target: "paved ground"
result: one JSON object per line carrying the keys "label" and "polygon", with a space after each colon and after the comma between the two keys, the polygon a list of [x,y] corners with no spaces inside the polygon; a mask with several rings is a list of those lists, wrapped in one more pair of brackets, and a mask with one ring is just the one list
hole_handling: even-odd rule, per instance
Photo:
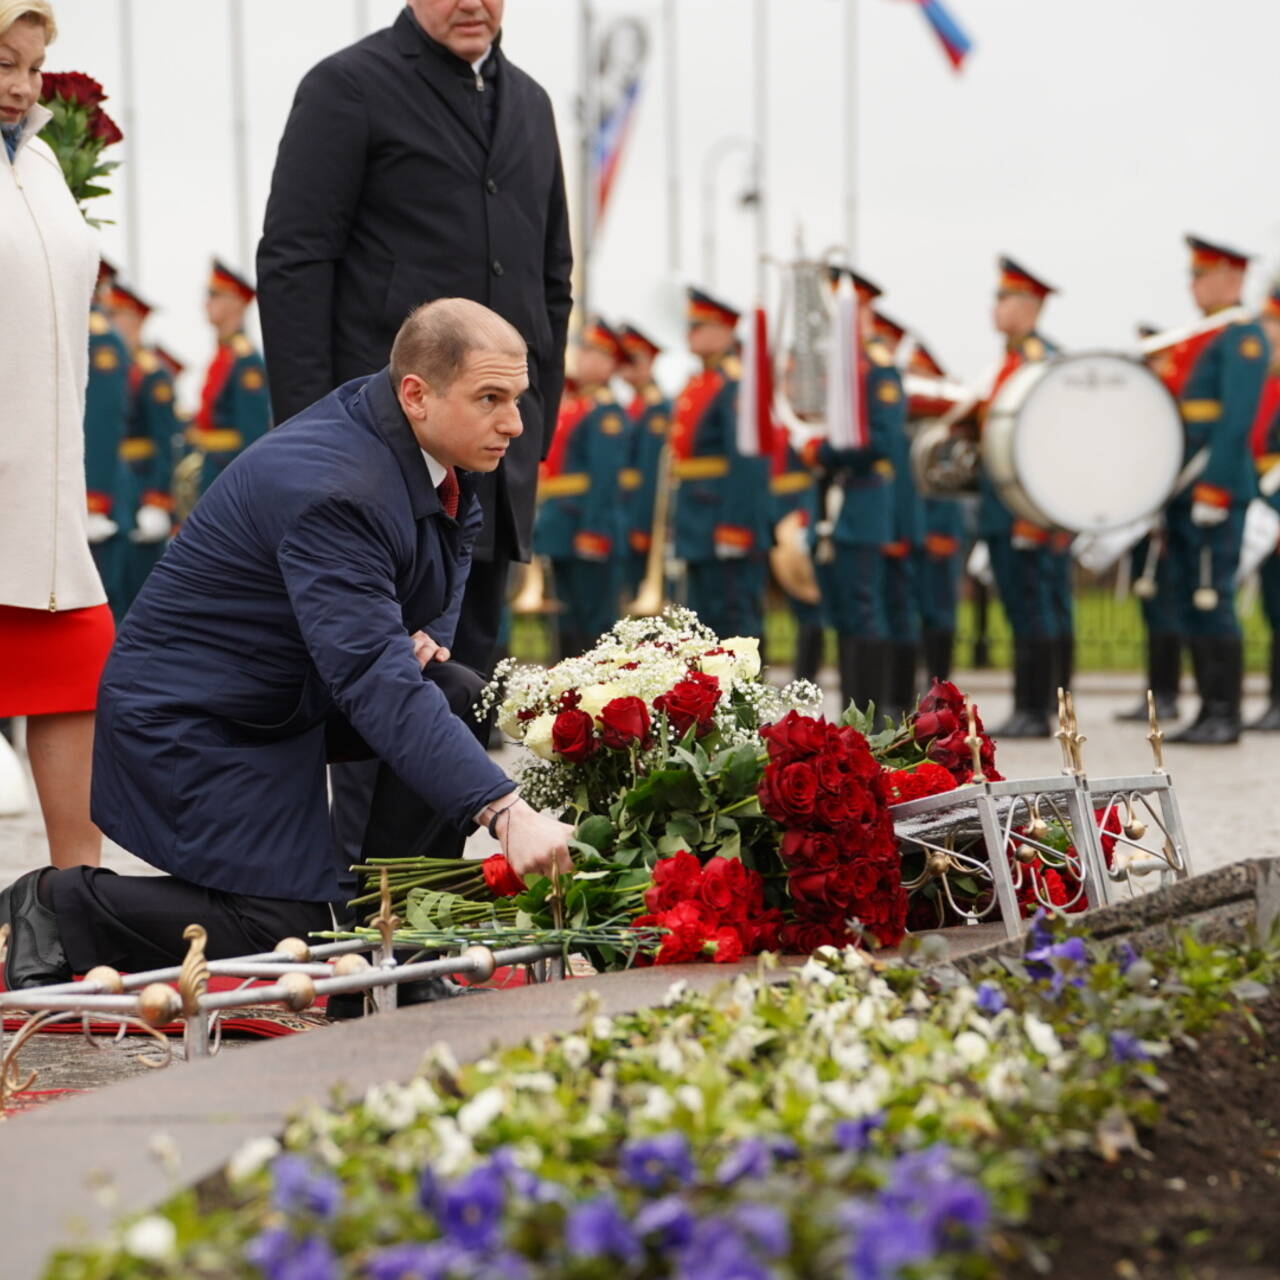
{"label": "paved ground", "polygon": [[[1166,760],[1175,780],[1195,870],[1202,871],[1244,858],[1280,854],[1280,735],[1252,735],[1236,748],[1168,748]],[[1144,772],[1151,762],[1143,726],[1115,724],[1111,714],[1135,701],[1136,691],[1131,677],[1087,675],[1079,679],[1076,701],[1081,728],[1088,740],[1084,750],[1087,769],[1094,776]],[[94,1055],[75,1037],[40,1036],[23,1055],[24,1066],[41,1068],[40,1088],[86,1088],[147,1070],[140,1057],[149,1051],[141,1041]],[[24,817],[0,819],[0,885],[43,862],[46,856],[38,811]],[[1060,756],[1056,742],[1004,743],[998,749],[999,768],[1007,776],[1053,776],[1059,771]],[[988,724],[998,723],[1010,705],[1000,677],[988,672],[958,676],[958,682],[974,696]],[[150,869],[121,849],[107,845],[103,864],[127,874],[148,874]],[[1255,687],[1245,704],[1249,716],[1262,710],[1261,686]],[[488,853],[488,837],[477,838],[473,853]],[[1195,700],[1184,695],[1184,708],[1190,712]],[[835,695],[829,695],[829,712],[835,712]]]}

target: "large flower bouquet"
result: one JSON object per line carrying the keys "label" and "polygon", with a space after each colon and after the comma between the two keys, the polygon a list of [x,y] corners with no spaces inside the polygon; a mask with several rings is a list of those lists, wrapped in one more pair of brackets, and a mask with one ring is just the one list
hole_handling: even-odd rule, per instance
{"label": "large flower bouquet", "polygon": [[43,76],[41,101],[53,114],[40,135],[54,152],[68,186],[85,216],[92,225],[100,225],[100,221],[88,217],[85,208],[87,201],[110,193],[101,181],[118,167],[118,162],[102,160],[103,149],[124,140],[122,132],[100,105],[108,98],[98,81],[81,72],[47,73]]}

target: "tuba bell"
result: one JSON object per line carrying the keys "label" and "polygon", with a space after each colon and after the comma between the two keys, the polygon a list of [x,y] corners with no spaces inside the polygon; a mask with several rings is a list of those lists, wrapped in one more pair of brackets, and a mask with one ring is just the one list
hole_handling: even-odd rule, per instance
{"label": "tuba bell", "polygon": [[201,485],[206,454],[198,450],[193,450],[180,459],[172,470],[172,493],[174,505],[174,523],[180,525],[189,518],[201,495]]}
{"label": "tuba bell", "polygon": [[646,556],[645,571],[634,599],[625,605],[626,615],[634,617],[655,617],[661,614],[669,603],[667,587],[669,578],[668,563],[671,541],[671,493],[672,449],[669,431],[668,436],[659,453],[656,472],[655,497],[649,546]]}
{"label": "tuba bell", "polygon": [[528,563],[522,566],[516,580],[516,585],[509,602],[512,613],[519,616],[542,616],[560,613],[563,608],[550,589],[543,557],[534,554]]}

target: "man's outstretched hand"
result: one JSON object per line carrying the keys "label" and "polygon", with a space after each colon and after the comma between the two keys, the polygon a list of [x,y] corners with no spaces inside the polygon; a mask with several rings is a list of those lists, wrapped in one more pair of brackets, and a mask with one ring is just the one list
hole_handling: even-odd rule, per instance
{"label": "man's outstretched hand", "polygon": [[[572,826],[538,812],[520,798],[499,813],[495,822],[495,829],[502,850],[515,873],[522,877],[529,874],[550,875],[554,869],[562,873],[571,872],[572,864],[568,844],[574,830]],[[494,804],[501,807],[506,801],[498,800]],[[477,821],[482,821],[483,810]]]}
{"label": "man's outstretched hand", "polygon": [[449,649],[435,640],[424,631],[417,631],[410,636],[414,649],[415,657],[423,668],[431,661],[448,661],[451,655]]}

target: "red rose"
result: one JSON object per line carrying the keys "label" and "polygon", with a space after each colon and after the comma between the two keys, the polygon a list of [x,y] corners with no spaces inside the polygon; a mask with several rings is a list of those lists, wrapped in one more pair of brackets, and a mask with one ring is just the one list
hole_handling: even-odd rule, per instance
{"label": "red rose", "polygon": [[780,849],[780,858],[792,870],[819,870],[834,866],[839,858],[839,849],[834,838],[829,833],[789,830],[784,834]]}
{"label": "red rose", "polygon": [[793,710],[779,721],[762,727],[759,731],[760,735],[767,743],[771,760],[787,762],[811,756],[822,750],[827,741],[829,725],[823,719],[804,716]]}
{"label": "red rose", "polygon": [[812,922],[795,922],[782,926],[779,938],[780,944],[786,953],[797,954],[808,954],[823,946],[840,944],[834,941],[839,935],[831,926]]}
{"label": "red rose", "polygon": [[578,710],[563,710],[556,716],[552,729],[552,742],[553,750],[571,763],[582,763],[591,757],[597,749],[593,719],[588,713]]}
{"label": "red rose", "polygon": [[717,928],[711,937],[704,945],[704,951],[709,953],[714,963],[720,964],[737,962],[742,959],[744,952],[743,942],[737,931],[729,927]]}
{"label": "red rose", "polygon": [[961,719],[950,708],[942,707],[935,711],[921,712],[916,715],[912,727],[915,741],[920,742],[939,736],[947,737],[961,727]]}
{"label": "red rose", "polygon": [[782,912],[777,909],[755,912],[749,920],[740,926],[739,931],[746,953],[753,954],[763,951],[777,951],[780,945],[779,932],[785,922]]}
{"label": "red rose", "polygon": [[657,964],[685,963],[696,959],[701,952],[704,944],[713,932],[713,926],[701,905],[688,901],[681,901],[669,910],[658,914],[657,924],[670,931],[663,940],[656,960]]}
{"label": "red rose", "polygon": [[796,825],[812,816],[818,792],[817,776],[811,765],[802,760],[791,764],[772,763],[766,768],[757,793],[766,815],[785,826]]}
{"label": "red rose", "polygon": [[880,768],[872,753],[864,736],[858,731],[848,726],[842,726],[837,730],[836,737],[837,747],[842,757],[845,769],[860,780],[869,781],[878,775]]}
{"label": "red rose", "polygon": [[649,734],[650,722],[648,708],[643,699],[633,696],[624,696],[612,700],[603,706],[600,716],[602,727],[601,734],[604,745],[612,750],[627,750],[634,744],[643,743]]}
{"label": "red rose", "polygon": [[830,909],[844,905],[844,898],[838,894],[837,867],[818,871],[795,871],[788,876],[788,889],[798,910],[817,908],[823,915],[828,914]]}
{"label": "red rose", "polygon": [[56,97],[85,108],[91,108],[107,99],[100,83],[85,73],[77,72],[54,73],[48,72],[43,75],[41,99],[46,102]]}
{"label": "red rose", "polygon": [[696,726],[696,736],[702,736],[713,728],[713,715],[720,696],[719,679],[714,676],[691,671],[668,691],[654,699],[654,709],[664,713],[677,735],[683,736],[692,726]]}
{"label": "red rose", "polygon": [[515,873],[504,855],[495,854],[484,860],[482,869],[486,885],[494,897],[510,897],[524,892],[526,887],[524,881]]}
{"label": "red rose", "polygon": [[918,705],[918,711],[927,713],[946,708],[958,715],[964,713],[965,697],[961,690],[950,681],[934,678],[929,689],[921,698]]}
{"label": "red rose", "polygon": [[748,893],[747,871],[738,860],[714,856],[703,867],[698,896],[701,902],[719,918],[729,923],[734,923],[745,915]]}
{"label": "red rose", "polygon": [[868,859],[860,859],[851,865],[852,889],[852,896],[857,899],[867,898],[874,893],[881,879],[881,867],[875,861]]}
{"label": "red rose", "polygon": [[123,140],[123,134],[111,117],[99,108],[94,110],[89,123],[90,131],[94,137],[100,141],[104,147],[118,143]]}

